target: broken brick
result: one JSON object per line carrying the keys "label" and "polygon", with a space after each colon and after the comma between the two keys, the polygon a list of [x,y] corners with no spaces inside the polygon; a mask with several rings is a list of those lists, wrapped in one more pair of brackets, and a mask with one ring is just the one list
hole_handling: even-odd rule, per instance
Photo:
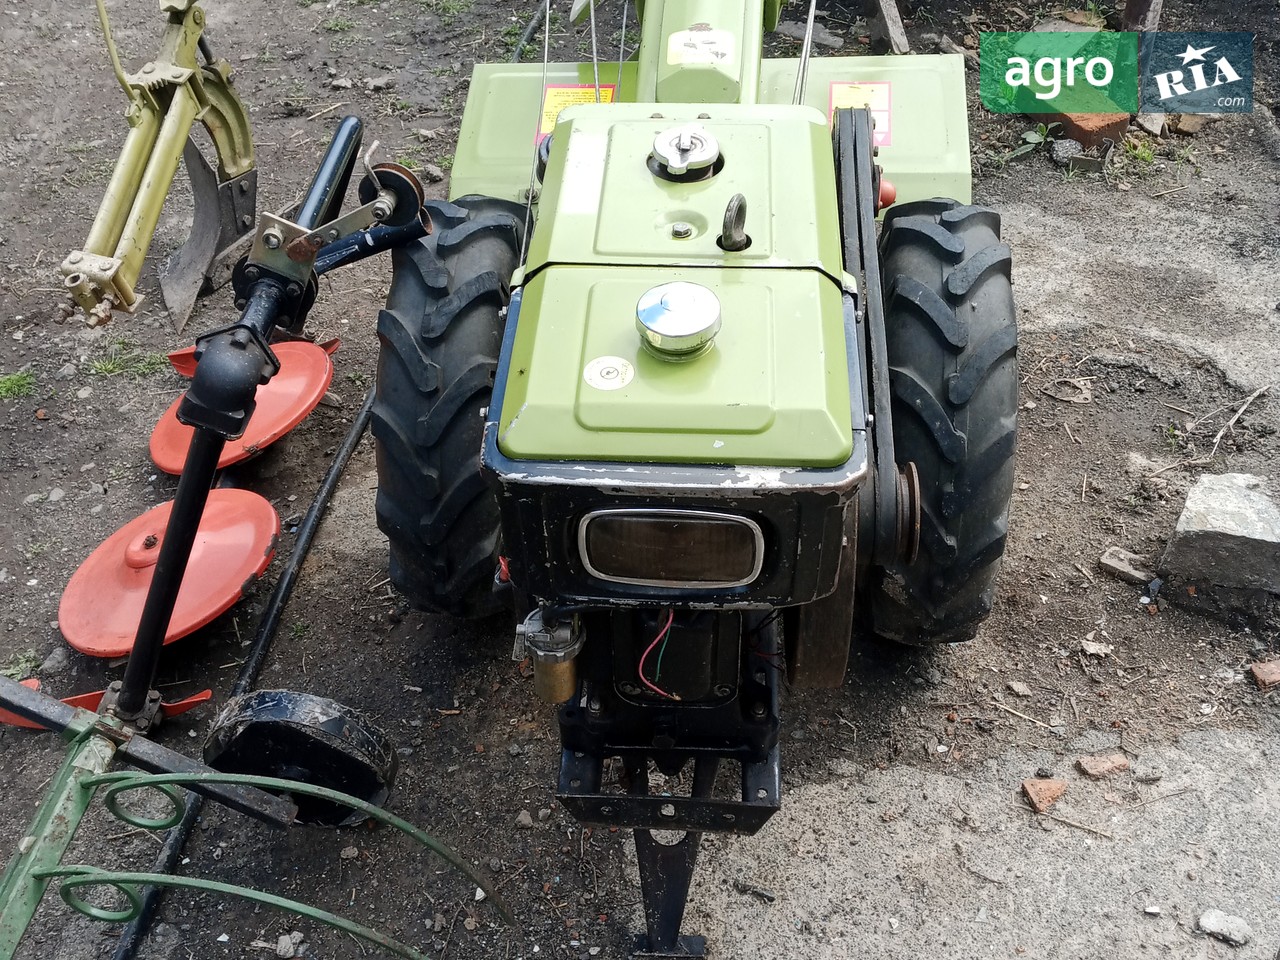
{"label": "broken brick", "polygon": [[1023,781],[1022,789],[1033,810],[1038,813],[1043,813],[1063,796],[1067,790],[1067,783],[1063,780],[1051,778],[1031,778]]}
{"label": "broken brick", "polygon": [[1048,121],[1062,124],[1062,131],[1059,136],[1078,140],[1086,149],[1102,145],[1104,138],[1118,142],[1127,130],[1130,120],[1129,114],[1087,113],[1089,114],[1054,114]]}
{"label": "broken brick", "polygon": [[1264,690],[1280,684],[1280,660],[1265,662],[1251,664],[1249,669],[1258,688]]}
{"label": "broken brick", "polygon": [[1124,754],[1120,753],[1080,757],[1075,764],[1081,772],[1094,779],[1101,779],[1130,769],[1130,762]]}

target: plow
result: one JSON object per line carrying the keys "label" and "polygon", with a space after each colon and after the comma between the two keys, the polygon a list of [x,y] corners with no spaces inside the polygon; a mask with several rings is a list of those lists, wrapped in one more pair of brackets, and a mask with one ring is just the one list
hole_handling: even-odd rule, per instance
{"label": "plow", "polygon": [[[561,765],[546,775],[563,807],[583,825],[627,829],[634,837],[645,926],[632,943],[634,957],[702,957],[715,948],[682,927],[703,833],[756,834],[782,807],[780,726],[787,702],[843,683],[853,641],[925,645],[970,640],[990,610],[1012,493],[1017,377],[1011,258],[995,211],[972,205],[963,57],[812,57],[813,5],[799,58],[765,59],[764,36],[778,25],[779,0],[650,0],[621,14],[639,16],[639,48],[608,64],[595,55],[598,11],[586,1],[568,11],[591,30],[591,62],[551,61],[552,2],[541,4],[516,52],[542,45],[542,60],[475,66],[446,200],[429,200],[411,169],[378,160],[358,117],[341,119],[297,208],[259,213],[248,115],[203,33],[204,13],[194,0],[161,0],[166,23],[160,54],[134,74],[125,73],[98,2],[115,73],[128,97],[128,136],[88,240],[63,263],[64,286],[92,325],[138,310],[140,271],[181,158],[193,182],[194,228],[159,280],[165,304],[180,331],[202,295],[229,285],[240,319],[170,356],[190,384],[152,432],[151,459],[179,478],[175,497],[109,536],[67,583],[58,618],[67,643],[88,656],[128,657],[122,678],[102,692],[64,701],[0,677],[0,720],[61,733],[69,753],[2,879],[0,957],[13,957],[49,885],[84,915],[128,924],[115,956],[132,957],[165,888],[203,889],[304,915],[402,957],[426,955],[386,933],[269,893],[174,874],[183,845],[205,800],[281,827],[381,822],[448,860],[513,921],[491,882],[462,857],[391,812],[397,752],[387,735],[349,706],[255,683],[329,496],[367,426],[377,448],[376,522],[390,543],[389,580],[414,607],[433,615],[512,623],[513,658],[532,666],[532,694],[557,707]],[[391,292],[377,319],[378,377],[303,522],[229,699],[220,708],[198,761],[149,740],[165,718],[209,702],[213,692],[166,704],[155,683],[161,650],[230,610],[273,559],[281,521],[265,498],[227,484],[225,470],[282,438],[320,402],[333,376],[335,343],[314,343],[305,326],[324,273],[381,254],[391,258]],[[61,862],[80,821],[99,790],[107,810],[133,827],[171,831],[155,869],[143,874]],[[120,798],[157,790],[167,813],[143,816]],[[189,139],[196,122],[210,133],[216,164]],[[114,888],[116,907],[98,906],[84,890]]]}

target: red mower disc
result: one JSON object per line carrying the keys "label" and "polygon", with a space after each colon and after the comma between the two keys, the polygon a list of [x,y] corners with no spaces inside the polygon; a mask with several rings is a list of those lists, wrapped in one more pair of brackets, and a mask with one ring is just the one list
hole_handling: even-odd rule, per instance
{"label": "red mower disc", "polygon": [[[132,648],[172,505],[172,501],[158,506],[123,526],[102,543],[72,576],[62,596],[59,609],[59,628],[70,646],[87,655],[110,658],[127,655]],[[246,584],[261,575],[270,562],[281,527],[279,517],[269,502],[255,493],[234,489],[215,489],[210,492],[164,642],[168,644],[206,625],[241,599]]]}
{"label": "red mower disc", "polygon": [[[323,346],[304,341],[286,341],[271,346],[281,364],[279,372],[256,392],[256,406],[245,433],[240,439],[227,443],[218,462],[219,469],[251,457],[289,432],[313,410],[327,391],[333,376],[333,363]],[[182,397],[178,397],[158,421],[150,439],[150,454],[157,467],[168,474],[181,474],[194,428],[179,423],[176,413]],[[175,368],[182,372],[182,368],[175,362]]]}

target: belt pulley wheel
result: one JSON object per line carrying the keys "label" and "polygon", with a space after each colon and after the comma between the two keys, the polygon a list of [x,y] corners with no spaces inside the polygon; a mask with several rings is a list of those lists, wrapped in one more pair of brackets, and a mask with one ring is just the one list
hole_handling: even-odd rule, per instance
{"label": "belt pulley wheel", "polygon": [[897,468],[897,542],[900,558],[906,564],[913,564],[919,554],[921,522],[921,502],[919,477],[915,462],[910,462]]}

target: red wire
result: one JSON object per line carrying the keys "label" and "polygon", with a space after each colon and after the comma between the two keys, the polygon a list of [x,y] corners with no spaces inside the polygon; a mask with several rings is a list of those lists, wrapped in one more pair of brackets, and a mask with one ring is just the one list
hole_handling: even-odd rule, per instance
{"label": "red wire", "polygon": [[647,658],[669,632],[673,622],[674,614],[674,609],[671,607],[665,624],[641,656],[638,669],[639,678],[646,687],[665,698],[679,701],[679,697],[668,692],[655,685],[645,676],[644,669]]}

